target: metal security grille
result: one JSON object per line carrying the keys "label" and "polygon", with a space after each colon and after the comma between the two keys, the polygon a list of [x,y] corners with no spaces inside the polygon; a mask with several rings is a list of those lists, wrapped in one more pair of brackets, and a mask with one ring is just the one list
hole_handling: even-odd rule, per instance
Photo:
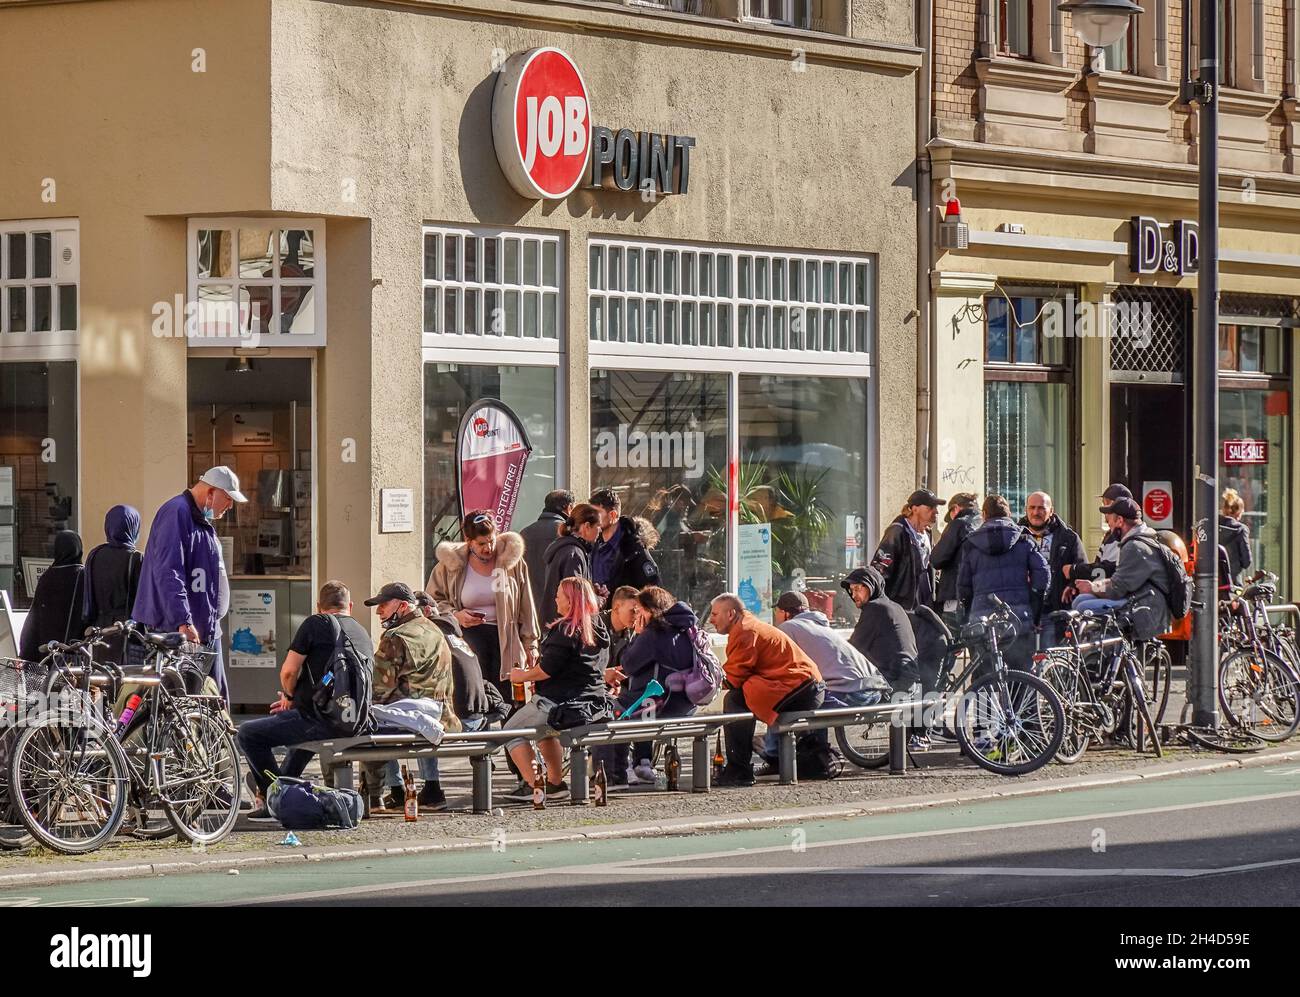
{"label": "metal security grille", "polygon": [[1300,321],[1300,299],[1282,295],[1261,295],[1238,293],[1225,293],[1220,296],[1219,314],[1221,322],[1253,318],[1281,320],[1284,325]]}
{"label": "metal security grille", "polygon": [[1182,382],[1185,365],[1185,350],[1191,318],[1191,297],[1188,292],[1171,288],[1126,286],[1116,289],[1111,298],[1110,330],[1112,380],[1158,380]]}

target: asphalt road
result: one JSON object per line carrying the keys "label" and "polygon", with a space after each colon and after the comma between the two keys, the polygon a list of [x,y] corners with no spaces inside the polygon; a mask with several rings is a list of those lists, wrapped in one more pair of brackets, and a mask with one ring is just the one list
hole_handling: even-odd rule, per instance
{"label": "asphalt road", "polygon": [[238,877],[213,873],[47,887],[0,896],[0,906],[206,904],[446,906],[519,905],[877,905],[1256,906],[1292,904],[1300,893],[1300,767],[1290,764],[1162,780],[1145,783],[780,828],[679,837],[531,845],[512,843],[505,832],[497,849],[245,869]]}

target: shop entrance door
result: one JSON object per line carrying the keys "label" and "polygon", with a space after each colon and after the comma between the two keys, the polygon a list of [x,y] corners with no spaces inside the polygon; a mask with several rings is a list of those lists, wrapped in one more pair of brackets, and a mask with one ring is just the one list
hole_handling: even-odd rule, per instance
{"label": "shop entrance door", "polygon": [[1172,486],[1173,510],[1173,528],[1180,536],[1187,537],[1190,523],[1190,494],[1186,480],[1189,474],[1184,385],[1113,384],[1111,390],[1111,479],[1129,486],[1138,502],[1142,502],[1145,482],[1170,482]]}

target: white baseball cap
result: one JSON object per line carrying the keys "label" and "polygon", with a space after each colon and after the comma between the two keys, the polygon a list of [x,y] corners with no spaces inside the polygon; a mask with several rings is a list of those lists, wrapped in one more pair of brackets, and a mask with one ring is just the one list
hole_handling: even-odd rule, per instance
{"label": "white baseball cap", "polygon": [[240,484],[238,477],[229,467],[223,465],[211,468],[200,477],[200,481],[225,492],[237,503],[243,503],[248,501],[247,497],[239,490]]}

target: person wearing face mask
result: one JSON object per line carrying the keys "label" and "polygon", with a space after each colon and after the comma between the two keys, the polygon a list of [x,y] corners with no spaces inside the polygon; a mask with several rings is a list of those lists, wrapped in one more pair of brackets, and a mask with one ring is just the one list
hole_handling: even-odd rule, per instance
{"label": "person wearing face mask", "polygon": [[560,528],[560,536],[549,545],[544,556],[545,571],[541,602],[539,606],[542,627],[547,628],[558,616],[555,600],[560,581],[568,577],[581,577],[591,581],[591,552],[601,530],[599,510],[593,505],[582,503],[574,506]]}
{"label": "person wearing face mask", "polygon": [[229,588],[219,543],[213,523],[224,516],[234,504],[246,502],[237,475],[227,466],[212,467],[190,488],[163,504],[154,516],[144,554],[139,585],[131,617],[151,629],[181,633],[188,641],[201,645],[206,652],[202,661],[227,703],[230,699],[221,654],[220,621],[229,609]]}
{"label": "person wearing face mask", "polygon": [[537,662],[540,636],[522,538],[515,532],[498,533],[490,510],[469,510],[462,522],[463,543],[442,543],[435,549],[435,565],[424,589],[434,598],[439,614],[453,614],[480,663],[485,680],[494,683],[509,702],[513,699],[509,678],[511,669],[531,666]]}

